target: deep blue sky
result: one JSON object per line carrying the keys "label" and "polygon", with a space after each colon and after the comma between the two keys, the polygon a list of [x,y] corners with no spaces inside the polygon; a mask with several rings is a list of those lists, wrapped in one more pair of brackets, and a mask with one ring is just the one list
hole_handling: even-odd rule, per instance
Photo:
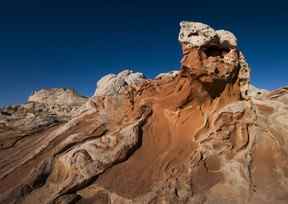
{"label": "deep blue sky", "polygon": [[41,88],[54,87],[69,87],[74,88],[84,95],[90,96],[94,91],[97,80],[106,73],[117,72],[127,67],[144,73],[150,78],[161,72],[165,72],[179,67],[180,49],[177,39],[180,20],[191,20],[204,22],[217,29],[225,29],[233,31],[238,38],[239,45],[244,52],[252,69],[252,81],[256,86],[269,89],[280,87],[288,84],[288,5],[283,1],[240,1],[211,1],[207,0],[189,1],[155,1],[145,0],[140,1],[132,0],[104,1],[98,0],[90,1],[80,0],[48,1],[10,0],[0,2],[0,105],[23,103],[33,90]]}

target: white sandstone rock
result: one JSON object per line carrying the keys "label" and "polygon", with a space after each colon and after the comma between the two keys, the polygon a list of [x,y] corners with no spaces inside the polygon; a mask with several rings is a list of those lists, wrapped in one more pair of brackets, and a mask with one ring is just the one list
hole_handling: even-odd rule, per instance
{"label": "white sandstone rock", "polygon": [[43,89],[36,91],[34,91],[32,95],[28,98],[28,102],[35,102],[52,105],[56,104],[59,105],[81,105],[87,101],[86,97],[79,96],[75,91],[71,89],[57,88],[52,88],[48,89]]}
{"label": "white sandstone rock", "polygon": [[176,77],[179,73],[181,71],[175,70],[174,71],[170,71],[166,73],[161,73],[156,76],[155,79],[158,79],[164,77],[172,77],[172,78]]}
{"label": "white sandstone rock", "polygon": [[97,82],[97,87],[94,96],[113,96],[117,95],[128,86],[136,87],[137,86],[141,86],[141,84],[145,81],[145,77],[142,73],[136,72],[131,71],[133,70],[124,70],[116,75],[114,74],[109,74],[103,77]]}
{"label": "white sandstone rock", "polygon": [[193,22],[183,21],[180,23],[180,27],[181,27],[178,40],[182,43],[190,43],[188,44],[192,47],[199,47],[205,45],[214,40],[215,40],[217,35],[215,30],[209,26],[205,24],[197,22]]}
{"label": "white sandstone rock", "polygon": [[234,34],[229,31],[223,30],[218,30],[216,31],[218,38],[219,36],[219,41],[222,46],[226,48],[237,47],[237,39]]}

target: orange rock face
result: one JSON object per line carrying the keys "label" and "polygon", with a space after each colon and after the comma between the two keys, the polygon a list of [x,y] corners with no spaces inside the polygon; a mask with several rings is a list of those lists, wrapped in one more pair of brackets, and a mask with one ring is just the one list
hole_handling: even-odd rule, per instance
{"label": "orange rock face", "polygon": [[[0,203],[23,203],[27,204],[40,203],[108,203],[114,204],[147,203],[152,204],[163,203],[220,204],[241,203],[288,203],[287,174],[287,158],[288,90],[284,88],[270,92],[265,92],[249,89],[249,68],[242,53],[238,50],[236,37],[228,31],[216,31],[205,24],[190,22],[182,22],[179,37],[183,52],[180,71],[167,74],[152,80],[145,79],[143,75],[127,70],[116,75],[108,75],[99,81],[94,95],[80,107],[84,100],[73,96],[69,103],[78,105],[73,109],[76,113],[62,120],[46,123],[35,131],[35,125],[26,125],[25,136],[17,137],[16,131],[10,131],[20,119],[10,120],[18,113],[18,109],[7,115],[7,109],[1,109],[0,122],[0,140],[5,145],[0,148]],[[11,137],[16,141],[11,144],[7,142]],[[40,114],[32,108],[31,114]]]}

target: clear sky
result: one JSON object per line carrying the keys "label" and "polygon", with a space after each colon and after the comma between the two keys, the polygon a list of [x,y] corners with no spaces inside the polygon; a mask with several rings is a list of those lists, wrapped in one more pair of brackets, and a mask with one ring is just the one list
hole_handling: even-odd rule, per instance
{"label": "clear sky", "polygon": [[189,20],[200,21],[210,25],[216,29],[226,29],[232,31],[238,38],[238,42],[241,49],[245,54],[252,69],[252,82],[258,87],[270,89],[288,85],[288,5],[283,1],[257,1],[249,0],[211,1],[207,0],[189,1],[184,0],[180,1],[146,0],[139,1],[133,0],[104,1],[98,0],[91,1],[79,0],[43,0],[39,1],[21,0],[10,0],[0,2],[0,105],[24,103],[33,90],[43,88],[56,87],[75,88],[79,93],[89,96],[94,92],[97,80],[105,74],[128,68],[142,72],[148,77],[152,77],[161,72],[178,69],[180,58],[180,49],[177,39],[180,20]]}

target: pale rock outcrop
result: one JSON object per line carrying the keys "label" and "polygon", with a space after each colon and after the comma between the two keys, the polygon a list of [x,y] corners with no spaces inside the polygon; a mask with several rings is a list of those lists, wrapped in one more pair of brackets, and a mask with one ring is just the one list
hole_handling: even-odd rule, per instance
{"label": "pale rock outcrop", "polygon": [[214,29],[207,25],[199,22],[193,22],[183,21],[180,23],[180,27],[181,27],[178,39],[181,43],[188,43],[190,47],[199,47],[208,43],[216,39],[216,33]]}
{"label": "pale rock outcrop", "polygon": [[77,106],[81,105],[87,101],[87,98],[79,95],[80,94],[77,94],[75,90],[70,89],[58,88],[52,88],[50,89],[43,89],[36,91],[34,91],[32,95],[28,97],[28,102],[34,102],[47,104],[52,105],[56,104],[59,105],[66,105]]}
{"label": "pale rock outcrop", "polygon": [[73,116],[77,114],[82,106],[87,102],[88,98],[83,96],[80,96],[76,91],[71,89],[57,88],[51,88],[49,89],[43,89],[36,91],[34,91],[32,95],[28,97],[28,103],[41,104],[51,113],[56,115],[60,117],[58,118],[63,118]]}
{"label": "pale rock outcrop", "polygon": [[128,86],[133,87],[141,86],[144,82],[145,81],[145,77],[142,73],[136,72],[136,73],[130,70],[125,70],[116,75],[114,74],[109,74],[101,78],[97,83],[97,87],[94,96],[114,96],[119,94],[124,91]]}
{"label": "pale rock outcrop", "polygon": [[173,70],[175,71],[170,71],[166,73],[161,73],[156,76],[155,79],[159,79],[164,77],[175,78],[179,73],[179,71],[177,70]]}
{"label": "pale rock outcrop", "polygon": [[229,31],[223,30],[215,30],[209,26],[205,24],[198,22],[192,22],[182,21],[180,24],[181,29],[180,30],[178,39],[181,43],[185,43],[189,44],[190,47],[200,47],[209,44],[217,43],[217,41],[225,48],[233,48],[237,47],[237,39],[234,34]]}
{"label": "pale rock outcrop", "polygon": [[0,148],[8,148],[14,145],[22,139],[29,135],[35,134],[40,131],[48,127],[52,127],[56,125],[67,121],[77,114],[81,107],[85,106],[88,99],[86,97],[80,96],[73,90],[60,88],[56,88],[54,89],[42,89],[33,93],[28,99],[27,103],[22,105],[8,106],[9,107],[0,108],[0,127],[2,127],[0,131],[1,132],[0,139]]}
{"label": "pale rock outcrop", "polygon": [[216,30],[216,33],[219,38],[219,41],[222,46],[226,48],[237,47],[237,39],[234,34],[229,31],[223,30]]}

